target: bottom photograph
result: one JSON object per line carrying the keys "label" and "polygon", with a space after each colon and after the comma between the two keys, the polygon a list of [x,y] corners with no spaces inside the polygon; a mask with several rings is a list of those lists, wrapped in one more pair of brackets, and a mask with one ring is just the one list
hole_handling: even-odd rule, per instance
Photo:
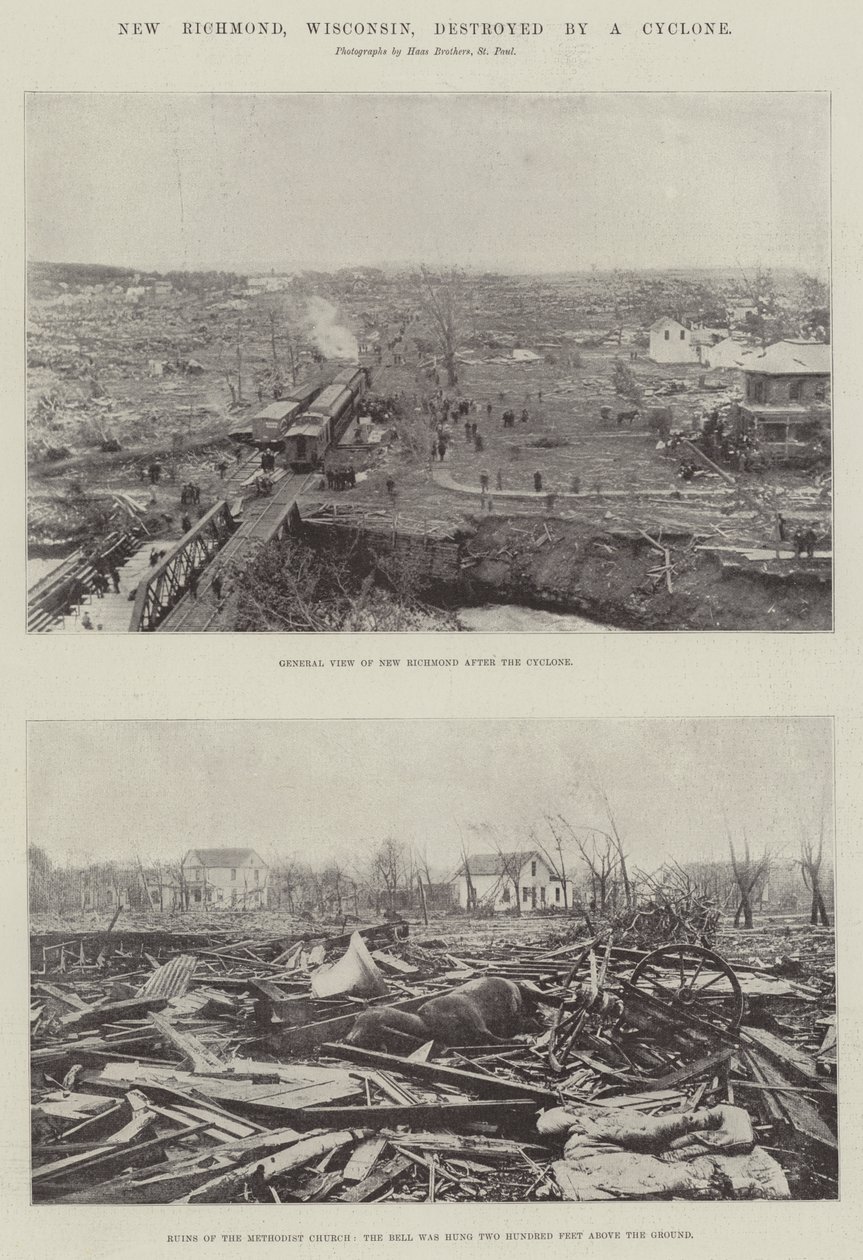
{"label": "bottom photograph", "polygon": [[32,1200],[65,1204],[419,1204],[641,1200],[838,1199],[837,979],[835,966],[833,722],[807,719],[362,720],[37,722],[28,726],[28,815]]}

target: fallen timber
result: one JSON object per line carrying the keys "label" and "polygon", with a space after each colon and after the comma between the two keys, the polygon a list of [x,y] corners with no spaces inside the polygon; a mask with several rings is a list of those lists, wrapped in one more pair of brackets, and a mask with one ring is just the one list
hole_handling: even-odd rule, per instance
{"label": "fallen timber", "polygon": [[[561,1158],[561,1144],[576,1144],[585,1116],[622,1116],[624,1122],[602,1120],[613,1143],[650,1121],[692,1116],[743,1131],[747,1115],[784,1169],[759,1147],[740,1158],[752,1192],[787,1197],[783,1171],[800,1197],[824,1197],[837,1183],[835,1060],[817,1053],[835,1034],[832,979],[752,958],[735,965],[704,952],[673,954],[636,948],[638,926],[620,947],[595,934],[515,944],[497,936],[468,948],[457,931],[411,936],[405,923],[357,928],[389,992],[368,999],[349,992],[316,998],[312,979],[318,969],[351,953],[355,932],[303,929],[253,937],[239,919],[236,931],[137,935],[120,929],[33,937],[33,1169],[40,1202],[317,1202],[539,1200],[575,1194],[603,1197]],[[359,1013],[384,1006],[409,1013],[471,978],[506,975],[529,985],[539,997],[540,1028],[473,1045],[447,1045],[434,1038],[392,1054],[344,1043]],[[689,997],[697,958],[714,984],[693,1005]],[[134,1096],[143,1100],[140,1130],[123,1135]],[[561,1139],[537,1125],[563,1109],[566,1132]],[[749,1024],[738,989],[757,995],[757,1022]],[[640,1197],[638,1178],[633,1178],[621,1197]],[[549,1061],[552,1041],[559,1068]]]}

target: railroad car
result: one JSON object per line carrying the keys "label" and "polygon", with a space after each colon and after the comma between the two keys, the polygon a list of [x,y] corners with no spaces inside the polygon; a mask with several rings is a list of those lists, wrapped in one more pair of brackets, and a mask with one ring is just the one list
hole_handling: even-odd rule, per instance
{"label": "railroad car", "polygon": [[295,386],[281,399],[270,404],[257,413],[252,420],[252,441],[257,445],[275,445],[282,449],[286,435],[291,426],[324,389],[327,383],[326,378]]}
{"label": "railroad car", "polygon": [[285,460],[295,472],[320,466],[329,447],[337,443],[355,414],[357,403],[362,396],[368,383],[368,374],[364,368],[349,367],[341,370],[330,385],[321,392],[301,415],[293,423],[285,436]]}

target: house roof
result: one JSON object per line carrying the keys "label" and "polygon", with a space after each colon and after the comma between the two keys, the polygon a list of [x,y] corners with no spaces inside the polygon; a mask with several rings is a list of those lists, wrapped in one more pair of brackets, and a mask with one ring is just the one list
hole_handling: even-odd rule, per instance
{"label": "house roof", "polygon": [[196,859],[199,865],[209,868],[232,868],[241,866],[253,859],[262,861],[257,853],[249,848],[225,848],[223,849],[190,849],[184,860],[184,865],[189,864],[191,859]]}
{"label": "house roof", "polygon": [[679,321],[669,316],[662,316],[651,325],[649,331],[651,331],[662,328],[667,325],[672,325],[678,327],[685,327]]}
{"label": "house roof", "polygon": [[828,375],[831,370],[831,346],[825,343],[781,341],[768,346],[761,354],[753,354],[744,366],[743,370],[776,375]]}
{"label": "house roof", "polygon": [[[534,851],[514,851],[504,855],[496,853],[471,855],[467,862],[468,868],[472,876],[497,876],[505,874],[505,863],[509,863],[511,859],[521,859],[520,866],[529,859],[541,856]],[[456,876],[464,875],[465,864],[463,862],[457,871]]]}

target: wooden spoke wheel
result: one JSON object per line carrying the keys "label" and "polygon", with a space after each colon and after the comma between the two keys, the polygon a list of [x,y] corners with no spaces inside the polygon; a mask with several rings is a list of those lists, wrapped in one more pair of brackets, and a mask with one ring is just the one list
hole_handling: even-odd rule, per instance
{"label": "wooden spoke wheel", "polygon": [[744,1012],[744,997],[733,969],[721,956],[702,946],[693,944],[671,944],[653,951],[640,960],[632,972],[630,984],[645,994],[667,1005],[676,1013],[691,1016],[723,1033],[733,1033],[739,1028]]}
{"label": "wooden spoke wheel", "polygon": [[[573,1048],[585,1021],[587,1010],[583,1003],[575,1002],[571,999],[563,1001],[556,1010],[551,1029],[548,1047],[549,1062],[553,1069],[560,1072],[565,1071]],[[575,980],[580,969],[588,957],[591,946],[582,950],[562,985],[563,990],[568,990]]]}

